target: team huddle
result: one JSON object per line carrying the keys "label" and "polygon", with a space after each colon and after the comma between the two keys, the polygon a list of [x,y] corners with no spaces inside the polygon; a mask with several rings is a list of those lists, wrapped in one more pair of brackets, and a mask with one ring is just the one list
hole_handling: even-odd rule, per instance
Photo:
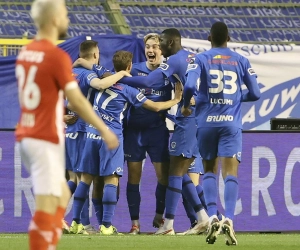
{"label": "team huddle", "polygon": [[[220,21],[212,25],[208,39],[211,43],[212,49],[196,55],[182,48],[180,32],[174,28],[164,30],[161,34],[150,33],[144,37],[146,62],[132,64],[132,53],[118,50],[112,57],[114,68],[113,73],[104,68],[99,61],[99,50],[97,42],[88,40],[81,43],[79,51],[80,58],[71,65],[70,57],[55,45],[55,41],[66,32],[68,24],[67,12],[64,1],[47,1],[35,0],[31,12],[38,30],[36,38],[32,43],[22,49],[17,59],[16,74],[18,79],[21,110],[21,117],[16,133],[20,146],[22,160],[31,173],[36,201],[36,210],[29,227],[30,249],[55,249],[61,235],[64,214],[70,198],[70,194],[74,194],[73,217],[70,228],[65,228],[67,232],[75,234],[94,234],[109,235],[120,234],[112,223],[119,196],[119,179],[123,173],[124,160],[128,167],[128,178],[126,192],[128,207],[132,223],[129,234],[136,235],[143,231],[140,222],[140,183],[142,172],[142,161],[149,155],[157,176],[157,184],[155,193],[156,209],[153,219],[153,226],[157,228],[155,235],[174,235],[174,220],[178,203],[181,197],[191,226],[187,231],[177,234],[186,235],[206,233],[206,242],[213,245],[221,231],[225,234],[226,245],[238,245],[233,226],[234,212],[238,194],[238,165],[241,160],[242,140],[241,103],[258,100],[260,95],[255,72],[246,58],[227,48],[229,39],[227,26]],[[217,208],[218,192],[216,178],[219,161],[224,181],[225,215],[221,214]],[[93,182],[92,201],[99,226],[99,231],[90,225],[88,212],[90,187]],[[174,122],[174,132],[170,140],[166,122],[167,117]],[[167,111],[177,104],[176,116],[169,115]],[[63,101],[69,113],[63,116]],[[68,186],[65,179],[65,165],[68,171]],[[202,186],[199,182],[200,173],[204,173]],[[65,140],[62,124],[66,123]],[[161,62],[161,55],[166,59]]]}

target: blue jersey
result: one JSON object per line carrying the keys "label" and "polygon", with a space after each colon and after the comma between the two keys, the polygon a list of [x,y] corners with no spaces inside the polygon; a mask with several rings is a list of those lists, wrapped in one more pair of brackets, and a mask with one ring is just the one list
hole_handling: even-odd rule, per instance
{"label": "blue jersey", "polygon": [[[99,92],[96,94],[94,102],[94,109],[98,115],[113,132],[117,135],[122,135],[122,127],[123,113],[129,104],[139,108],[147,99],[143,94],[136,89],[124,84],[119,83],[114,85],[107,89]],[[98,131],[91,125],[90,125],[87,131],[95,134],[100,135]]]}
{"label": "blue jersey", "polygon": [[[130,110],[129,119],[127,120],[128,126],[132,127],[141,128],[149,128],[156,127],[160,126],[165,123],[165,117],[167,111],[155,112],[149,110],[142,107],[136,108],[131,106]],[[141,93],[142,93],[149,99],[156,102],[161,102],[166,101],[171,99],[171,92],[173,87],[168,78],[160,79],[158,84],[162,87],[154,88],[138,88]],[[131,76],[147,76],[151,71],[147,66],[145,61],[140,63],[134,63],[131,72]]]}
{"label": "blue jersey", "polygon": [[[93,103],[96,89],[92,88],[90,85],[92,79],[96,78],[100,78],[105,74],[103,73],[109,72],[108,70],[103,67],[99,65],[94,65],[93,70],[89,70],[82,67],[79,67],[73,68],[73,74],[75,77],[78,83],[80,89],[83,94],[88,100],[92,105]],[[66,128],[66,132],[68,133],[73,132],[79,132],[77,131],[85,132],[86,130],[86,124],[84,120],[79,117],[75,124],[65,126],[67,127]],[[68,110],[68,114],[77,115],[73,112]]]}
{"label": "blue jersey", "polygon": [[[192,53],[183,49],[182,49],[175,54],[165,59],[163,63],[159,66],[159,68],[165,76],[169,78],[172,82],[180,81],[184,86],[186,82],[186,71],[190,61],[196,55]],[[181,113],[181,108],[183,104],[183,100],[181,100],[181,101],[178,105],[177,114],[176,112],[176,117],[184,117]],[[191,116],[188,117],[193,117],[194,115],[194,111]]]}
{"label": "blue jersey", "polygon": [[[153,88],[162,87],[164,83],[164,79],[167,77],[171,82],[181,81],[183,85],[185,85],[186,79],[186,73],[187,67],[190,61],[194,58],[195,54],[182,49],[175,54],[165,59],[163,63],[159,67],[159,68],[153,71],[146,77],[138,77],[140,76],[123,78],[123,83],[136,87],[149,87]],[[183,104],[183,101],[181,101],[178,106],[178,110],[176,116],[179,117],[183,117],[180,112],[180,110]],[[194,113],[189,117],[194,117]]]}
{"label": "blue jersey", "polygon": [[[197,95],[198,97],[196,102],[197,106],[196,114],[198,127],[215,127],[232,126],[242,128],[241,109],[241,102],[255,100],[259,99],[260,93],[256,78],[257,77],[248,60],[244,57],[228,48],[213,48],[208,51],[196,55],[189,65],[187,71],[188,79],[184,90],[185,106],[188,106],[188,100],[193,92],[197,81],[200,83]],[[246,95],[242,93],[242,85],[244,82],[249,91]]]}

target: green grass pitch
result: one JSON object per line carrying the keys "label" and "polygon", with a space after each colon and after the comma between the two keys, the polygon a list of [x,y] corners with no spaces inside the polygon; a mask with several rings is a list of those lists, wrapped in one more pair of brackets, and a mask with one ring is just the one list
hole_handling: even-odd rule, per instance
{"label": "green grass pitch", "polygon": [[[215,244],[209,245],[205,243],[205,238],[203,235],[197,236],[164,236],[144,235],[130,236],[126,234],[122,236],[105,236],[95,235],[91,236],[73,235],[63,235],[58,247],[57,250],[90,250],[94,249],[121,250],[183,250],[212,249],[216,250],[221,249],[228,249],[229,247],[225,245],[224,235],[220,235]],[[300,235],[295,233],[296,234],[237,234],[238,246],[231,246],[231,247],[246,250],[300,250]],[[0,250],[24,250],[28,249],[28,236],[25,234],[0,234]]]}

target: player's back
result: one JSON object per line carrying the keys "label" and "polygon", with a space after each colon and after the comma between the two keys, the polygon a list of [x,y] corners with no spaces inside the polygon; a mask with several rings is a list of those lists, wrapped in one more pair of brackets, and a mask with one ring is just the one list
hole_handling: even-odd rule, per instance
{"label": "player's back", "polygon": [[71,60],[67,53],[46,40],[35,40],[28,45],[22,48],[17,58],[16,67],[16,75],[18,79],[19,93],[21,109],[21,117],[16,132],[17,141],[19,141],[26,137],[41,139],[56,143],[63,140],[64,136],[63,109],[63,91],[67,84],[75,79],[71,75]]}
{"label": "player's back", "polygon": [[[124,84],[119,83],[114,85],[103,91],[100,91],[96,94],[94,102],[94,109],[96,112],[103,120],[110,129],[114,131],[116,135],[122,136],[122,128],[123,112],[125,111],[129,104],[131,104],[138,107],[141,106],[146,99],[145,96],[136,89]],[[90,127],[88,131],[92,131],[94,133],[98,134],[96,130]]]}
{"label": "player's back", "polygon": [[[90,81],[95,78],[98,78],[97,74],[94,71],[86,69],[82,67],[75,67],[77,68],[73,68],[72,73],[73,75],[76,79],[79,87],[82,93],[92,105],[94,100],[96,89],[92,88],[90,85]],[[77,121],[73,124],[69,125],[66,126],[66,131],[67,133],[80,131],[81,132],[86,132],[86,128],[87,124],[86,123],[83,119],[79,117]],[[71,114],[75,114],[74,112],[70,111],[67,113]]]}
{"label": "player's back", "polygon": [[[165,115],[166,111],[158,112],[154,112],[149,110],[142,107],[136,108],[131,106],[130,113],[128,122],[128,126],[138,128],[145,128],[156,127],[161,125],[165,123]],[[157,85],[162,86],[158,88],[138,88],[138,90],[146,96],[150,100],[157,102],[171,100],[171,92],[173,88],[168,78],[166,78]],[[146,76],[152,72],[147,66],[146,62],[142,62],[140,63],[134,63],[132,67],[131,74],[133,76]]]}
{"label": "player's back", "polygon": [[241,113],[240,115],[241,105],[242,89],[243,79],[246,72],[251,69],[248,60],[239,54],[227,48],[213,48],[208,51],[201,53],[196,56],[196,61],[200,66],[201,73],[200,80],[200,84],[197,101],[197,110],[198,126],[212,126],[216,127],[223,126],[232,126],[241,127]]}

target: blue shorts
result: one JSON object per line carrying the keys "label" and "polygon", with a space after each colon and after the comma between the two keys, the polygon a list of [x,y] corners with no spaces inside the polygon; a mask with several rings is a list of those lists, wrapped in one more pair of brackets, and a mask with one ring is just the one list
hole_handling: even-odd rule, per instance
{"label": "blue shorts", "polygon": [[201,158],[200,154],[199,152],[197,156],[194,160],[190,166],[188,170],[188,173],[194,173],[203,174],[204,172],[203,168],[202,157]]}
{"label": "blue shorts", "polygon": [[196,120],[193,118],[183,117],[185,118],[176,118],[176,123],[173,135],[170,141],[169,151],[171,156],[182,156],[188,158],[197,157],[198,152],[196,135],[197,129]]}
{"label": "blue shorts", "polygon": [[86,140],[86,133],[84,132],[74,132],[72,133],[66,133],[65,143],[66,161],[66,169],[74,172],[78,172],[77,169],[79,165],[82,155]]}
{"label": "blue shorts", "polygon": [[197,135],[199,150],[201,155],[204,160],[211,160],[217,157],[224,157],[231,158],[236,157],[239,162],[241,161],[242,143],[242,130],[237,127],[204,127],[198,128]]}
{"label": "blue shorts", "polygon": [[152,128],[142,129],[138,129],[126,128],[124,139],[124,149],[125,159],[130,162],[138,162],[144,160],[146,157],[146,152],[148,153],[151,160],[151,162],[165,162],[169,161],[169,153],[168,149],[169,137],[169,131],[165,125],[161,125],[163,126]]}
{"label": "blue shorts", "polygon": [[91,133],[87,133],[87,137],[85,146],[83,152],[82,158],[79,167],[77,171],[90,174],[94,176],[107,176],[115,174],[122,176],[123,174],[124,155],[123,150],[123,138],[119,138],[119,148],[112,150],[108,150],[106,145],[100,136]]}

